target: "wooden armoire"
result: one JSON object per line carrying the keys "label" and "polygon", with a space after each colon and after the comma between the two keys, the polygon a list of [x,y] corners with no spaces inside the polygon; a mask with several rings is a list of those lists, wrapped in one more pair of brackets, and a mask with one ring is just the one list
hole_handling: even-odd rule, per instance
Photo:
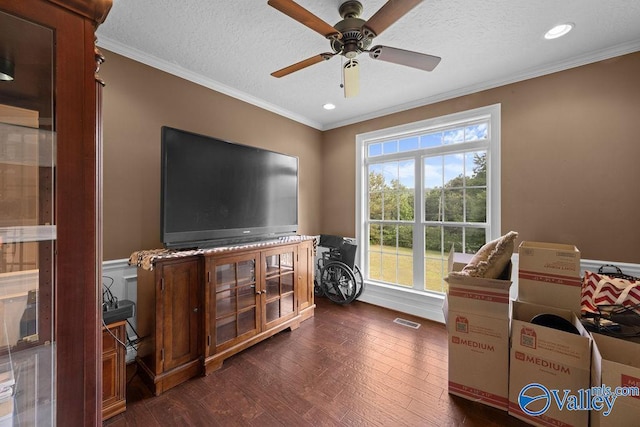
{"label": "wooden armoire", "polygon": [[83,426],[101,425],[101,355],[102,197],[101,82],[97,74],[102,58],[96,48],[95,30],[105,20],[113,0],[0,0],[0,166],[0,310],[4,311],[6,336],[0,337],[0,365],[9,353],[14,376],[4,384],[14,381],[13,415],[36,425]]}

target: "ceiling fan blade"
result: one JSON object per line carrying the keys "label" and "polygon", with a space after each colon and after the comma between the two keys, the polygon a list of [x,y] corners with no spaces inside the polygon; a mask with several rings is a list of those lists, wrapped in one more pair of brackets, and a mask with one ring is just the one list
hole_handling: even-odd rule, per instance
{"label": "ceiling fan blade", "polygon": [[274,72],[271,75],[278,78],[282,77],[310,66],[323,61],[331,59],[335,54],[331,53],[323,53],[311,57],[299,62]]}
{"label": "ceiling fan blade", "polygon": [[345,98],[349,98],[357,96],[359,93],[360,86],[359,83],[359,66],[357,60],[350,60],[344,65],[343,72],[344,90],[344,94]]}
{"label": "ceiling fan blade", "polygon": [[369,50],[369,56],[373,59],[375,59],[402,65],[419,69],[426,71],[431,71],[438,65],[442,58],[439,57],[402,49],[385,46],[375,46]]}
{"label": "ceiling fan blade", "polygon": [[372,37],[377,36],[407,13],[421,2],[423,0],[389,0],[364,24],[363,29],[371,31],[374,34],[368,36]]}
{"label": "ceiling fan blade", "polygon": [[342,34],[332,26],[293,1],[291,0],[268,0],[268,4],[288,16],[327,38],[334,37],[340,38]]}

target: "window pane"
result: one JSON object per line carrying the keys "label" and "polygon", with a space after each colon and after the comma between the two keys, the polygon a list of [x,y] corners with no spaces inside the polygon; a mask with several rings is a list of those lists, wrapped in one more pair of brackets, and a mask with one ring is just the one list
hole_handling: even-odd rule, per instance
{"label": "window pane", "polygon": [[375,220],[382,220],[382,192],[377,192],[369,195],[369,218]]}
{"label": "window pane", "polygon": [[425,254],[428,256],[440,256],[442,251],[442,227],[438,226],[426,226],[425,229]]}
{"label": "window pane", "polygon": [[484,228],[466,228],[465,233],[465,253],[476,253],[486,242],[486,232]]}
{"label": "window pane", "polygon": [[456,189],[454,190],[444,190],[444,221],[449,222],[463,222],[464,218],[463,189]]}
{"label": "window pane", "polygon": [[398,193],[394,191],[385,191],[383,194],[383,219],[388,220],[398,220]]}
{"label": "window pane", "polygon": [[375,144],[370,144],[368,148],[369,153],[368,156],[370,157],[377,156],[382,154],[382,146],[379,142]]}
{"label": "window pane", "polygon": [[397,283],[404,286],[413,287],[413,255],[411,249],[403,249],[399,254],[397,258]]}
{"label": "window pane", "polygon": [[444,145],[457,143],[464,142],[464,129],[462,128],[458,128],[460,129],[456,129],[445,131],[443,134]]}
{"label": "window pane", "polygon": [[421,148],[426,148],[440,146],[442,145],[442,132],[436,132],[438,133],[433,133],[421,136],[420,139],[420,144]]}
{"label": "window pane", "polygon": [[382,280],[386,282],[393,283],[397,283],[397,257],[395,254],[383,253],[382,260]]}
{"label": "window pane", "polygon": [[404,254],[408,254],[412,253],[413,243],[413,226],[398,226],[398,243],[399,251],[409,250]]}
{"label": "window pane", "polygon": [[425,189],[442,188],[443,184],[443,156],[436,156],[434,157],[429,157],[424,159],[424,185]]}
{"label": "window pane", "polygon": [[372,247],[376,246],[378,251],[381,248],[377,247],[380,245],[381,241],[381,226],[378,224],[371,224],[369,227],[369,241],[370,247]]}
{"label": "window pane", "polygon": [[398,141],[388,141],[383,143],[383,154],[389,154],[398,152]]}
{"label": "window pane", "polygon": [[369,276],[371,279],[380,280],[382,279],[381,271],[382,267],[382,258],[380,242],[381,244],[381,226],[377,224],[371,224],[369,227]]}
{"label": "window pane", "polygon": [[374,251],[372,247],[369,253],[369,278],[376,280],[382,280],[382,253],[378,251]]}
{"label": "window pane", "polygon": [[398,177],[399,181],[398,186],[399,189],[406,189],[404,188],[414,189],[415,185],[415,160],[398,161]]}
{"label": "window pane", "polygon": [[482,188],[471,188],[466,190],[465,204],[466,214],[466,222],[480,222],[484,223],[487,219],[486,214],[486,189]]}
{"label": "window pane", "polygon": [[425,191],[425,221],[442,221],[442,213],[443,193],[441,189],[435,189],[433,190]]}
{"label": "window pane", "polygon": [[447,187],[462,187],[463,183],[462,178],[464,171],[464,154],[453,154],[444,156],[444,185]]}
{"label": "window pane", "polygon": [[463,227],[443,227],[444,247],[444,252],[448,253],[454,244],[454,252],[463,252],[462,240],[463,234]]}
{"label": "window pane", "polygon": [[396,186],[398,193],[398,198],[399,220],[414,220],[415,200],[415,161],[413,160],[402,161],[398,163],[399,173],[399,181]]}
{"label": "window pane", "polygon": [[425,258],[425,285],[424,289],[429,291],[442,292],[444,291],[443,287],[444,283],[443,279],[447,273],[447,265],[445,260],[444,260],[442,256],[436,258],[430,257]]}
{"label": "window pane", "polygon": [[419,138],[417,137],[412,137],[410,138],[406,138],[399,141],[399,151],[402,152],[415,150],[419,148]]}
{"label": "window pane", "polygon": [[398,226],[397,271],[397,283],[402,285],[413,286],[413,226]]}
{"label": "window pane", "polygon": [[384,184],[385,188],[393,188],[395,182],[397,182],[399,178],[398,175],[398,162],[389,162],[381,165],[382,167],[382,172],[384,179]]}
{"label": "window pane", "polygon": [[384,187],[384,183],[383,166],[382,164],[375,164],[373,165],[369,165],[369,192],[377,191],[381,191]]}
{"label": "window pane", "polygon": [[382,233],[383,243],[382,252],[391,252],[396,253],[397,249],[397,226],[393,225],[383,225],[382,228]]}
{"label": "window pane", "polygon": [[403,221],[410,221],[414,219],[415,200],[414,191],[412,190],[403,190],[399,195],[399,199],[400,217],[399,219]]}
{"label": "window pane", "polygon": [[424,275],[425,282],[424,289],[433,291],[442,292],[442,281],[445,273],[447,272],[442,269],[445,267],[445,255],[449,253],[447,247],[443,252],[442,241],[442,234],[443,228],[439,226],[427,226],[425,229],[425,239],[424,266],[425,270]]}
{"label": "window pane", "polygon": [[474,152],[466,153],[465,158],[465,184],[468,186],[486,186],[486,151],[482,151],[478,152]]}
{"label": "window pane", "polygon": [[465,141],[471,141],[482,140],[487,139],[488,135],[488,123],[487,122],[483,123],[477,124],[465,127]]}

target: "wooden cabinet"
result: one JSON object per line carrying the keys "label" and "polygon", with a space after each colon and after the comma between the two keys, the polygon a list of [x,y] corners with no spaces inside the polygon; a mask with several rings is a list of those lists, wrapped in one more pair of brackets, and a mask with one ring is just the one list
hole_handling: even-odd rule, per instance
{"label": "wooden cabinet", "polygon": [[298,264],[297,268],[298,284],[297,293],[299,312],[303,320],[313,316],[315,307],[314,300],[314,284],[315,258],[316,250],[314,244],[315,240],[306,240],[299,245],[298,252]]}
{"label": "wooden cabinet", "polygon": [[144,338],[140,343],[137,356],[139,364],[143,371],[143,377],[156,395],[201,372],[200,354],[200,343],[202,332],[202,259],[198,257],[187,257],[159,263],[154,271],[138,270],[137,332]]}
{"label": "wooden cabinet", "polygon": [[[101,167],[101,83],[95,74],[102,58],[95,46],[95,29],[104,21],[112,5],[112,0],[0,0],[0,57],[14,64],[15,80],[0,82],[0,103],[5,105],[10,114],[0,114],[0,164],[0,174],[7,178],[16,171],[27,177],[22,188],[15,188],[15,180],[0,179],[0,293],[23,305],[29,305],[27,335],[20,331],[21,314],[11,313],[9,349],[14,362],[33,367],[33,372],[24,370],[16,381],[14,415],[20,424],[39,425],[92,426],[101,424],[101,270],[102,266]],[[55,142],[53,161],[46,165],[39,160],[49,157],[42,148],[49,141]],[[31,162],[15,163],[16,149],[31,153]],[[19,283],[26,288],[19,291],[5,284]],[[30,119],[16,122],[16,112]],[[37,357],[24,361],[29,352],[38,353]],[[7,319],[8,311],[5,305],[2,315]],[[28,386],[26,378],[37,378]],[[9,205],[18,208],[10,213]]]}
{"label": "wooden cabinet", "polygon": [[245,253],[234,255],[205,255],[207,262],[207,287],[209,307],[206,312],[208,317],[207,344],[205,355],[205,374],[218,369],[226,358],[286,328],[296,329],[302,319],[298,308],[299,276],[306,273],[306,269],[299,270],[298,250],[308,242],[304,240],[298,243],[267,248],[260,250],[237,250]]}
{"label": "wooden cabinet", "polygon": [[207,271],[206,298],[208,305],[206,312],[207,337],[205,352],[206,358],[211,357],[248,339],[258,334],[261,327],[261,289],[258,280],[259,253],[252,252],[247,254],[218,257],[207,257]]}
{"label": "wooden cabinet", "polygon": [[200,373],[208,373],[220,368],[225,359],[287,328],[296,329],[303,319],[299,305],[301,294],[304,301],[304,319],[313,316],[313,287],[307,285],[313,282],[312,271],[309,267],[312,246],[309,239],[300,238],[292,241],[276,242],[201,251],[196,255],[191,254],[183,258],[176,252],[166,259],[156,259],[153,272],[138,268],[137,322],[139,335],[147,337],[140,343],[137,360],[140,365],[143,376],[156,395]]}
{"label": "wooden cabinet", "polygon": [[262,303],[264,308],[262,318],[263,330],[271,329],[292,318],[298,314],[296,291],[298,285],[296,276],[298,247],[285,247],[262,252],[261,263],[264,287],[262,291]]}
{"label": "wooden cabinet", "polygon": [[103,375],[102,388],[102,419],[103,421],[116,415],[126,410],[126,367],[125,362],[126,350],[124,344],[126,341],[126,321],[122,320],[108,325],[102,329],[102,371]]}

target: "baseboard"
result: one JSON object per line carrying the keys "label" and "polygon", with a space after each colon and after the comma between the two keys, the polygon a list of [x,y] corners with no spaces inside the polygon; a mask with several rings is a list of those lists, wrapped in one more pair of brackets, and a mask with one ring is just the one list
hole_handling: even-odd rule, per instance
{"label": "baseboard", "polygon": [[412,289],[400,289],[397,287],[368,281],[365,285],[365,289],[359,300],[368,303],[441,323],[444,323],[444,317],[442,307],[444,296],[440,294],[419,292]]}

